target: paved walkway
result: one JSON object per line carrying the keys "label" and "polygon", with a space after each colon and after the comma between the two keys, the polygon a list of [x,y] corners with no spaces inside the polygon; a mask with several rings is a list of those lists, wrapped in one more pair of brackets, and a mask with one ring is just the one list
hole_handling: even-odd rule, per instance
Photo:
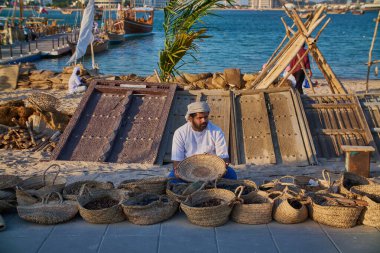
{"label": "paved walkway", "polygon": [[38,225],[21,220],[16,214],[7,214],[3,216],[8,229],[0,233],[0,253],[58,253],[62,252],[69,253],[110,252],[114,253],[123,252],[162,252],[169,253],[174,252],[178,253],[195,252],[219,252],[223,253],[232,252],[300,252],[304,253],[321,252],[325,253],[332,252],[360,252],[365,253],[380,252],[380,229],[364,226],[359,226],[349,229],[338,229],[320,225],[310,220],[301,224],[285,225],[273,222],[267,225],[243,225],[232,222],[218,228],[205,228],[190,224],[182,212],[171,219],[160,224],[145,226],[139,226],[126,222],[107,225],[100,225],[88,224],[79,217],[70,222],[53,226]]}

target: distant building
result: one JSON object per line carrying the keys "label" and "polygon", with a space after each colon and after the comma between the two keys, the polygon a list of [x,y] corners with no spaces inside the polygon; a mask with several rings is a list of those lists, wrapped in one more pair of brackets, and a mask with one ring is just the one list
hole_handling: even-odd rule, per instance
{"label": "distant building", "polygon": [[253,9],[267,9],[276,8],[280,8],[282,5],[280,1],[281,0],[248,0],[248,6]]}
{"label": "distant building", "polygon": [[[150,7],[159,8],[164,8],[166,5],[168,0],[136,0],[134,1],[136,6],[143,6],[145,5]],[[125,2],[128,6],[130,1],[130,0],[125,0]]]}
{"label": "distant building", "polygon": [[122,4],[122,0],[95,0],[95,6],[103,8],[117,8],[118,4]]}
{"label": "distant building", "polygon": [[249,4],[250,8],[255,9],[268,9],[273,8],[272,4],[272,0],[249,0],[248,6]]}
{"label": "distant building", "polygon": [[23,2],[26,4],[34,3],[38,3],[41,6],[52,5],[53,1],[52,3],[52,0],[27,0]]}

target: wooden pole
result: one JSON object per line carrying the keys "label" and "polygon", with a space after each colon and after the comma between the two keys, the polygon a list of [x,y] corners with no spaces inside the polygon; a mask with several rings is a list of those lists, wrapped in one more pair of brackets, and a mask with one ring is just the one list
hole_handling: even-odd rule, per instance
{"label": "wooden pole", "polygon": [[[301,60],[307,55],[310,49],[308,48],[304,53],[302,56],[303,57],[299,57],[297,62],[287,74],[278,86],[279,87],[283,86],[282,85],[285,81],[286,80],[287,80],[290,75],[294,70],[299,63],[300,65]],[[298,53],[297,51],[297,55],[298,57]]]}
{"label": "wooden pole", "polygon": [[372,40],[371,45],[369,52],[368,65],[367,71],[366,86],[366,93],[368,93],[369,85],[369,80],[370,70],[372,63],[372,53],[374,46],[377,35],[378,26],[380,19],[380,12],[379,10],[378,15],[376,21],[376,23],[374,33]]}
{"label": "wooden pole", "polygon": [[94,53],[93,42],[91,42],[91,52],[92,64],[92,68],[95,69],[96,68],[95,61]]}
{"label": "wooden pole", "polygon": [[19,0],[20,10],[20,20],[22,20],[23,16],[23,0]]}

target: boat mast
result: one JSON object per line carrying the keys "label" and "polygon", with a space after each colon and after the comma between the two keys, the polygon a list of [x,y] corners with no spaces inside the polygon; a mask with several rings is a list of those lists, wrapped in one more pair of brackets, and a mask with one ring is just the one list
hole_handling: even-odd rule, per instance
{"label": "boat mast", "polygon": [[20,10],[20,20],[22,20],[23,16],[23,0],[19,0]]}

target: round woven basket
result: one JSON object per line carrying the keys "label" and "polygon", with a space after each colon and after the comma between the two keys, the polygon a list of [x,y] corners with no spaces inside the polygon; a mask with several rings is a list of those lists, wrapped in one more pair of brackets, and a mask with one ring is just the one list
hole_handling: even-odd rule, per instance
{"label": "round woven basket", "polygon": [[[88,188],[82,187],[83,191],[78,197],[77,201],[79,205],[79,212],[82,218],[86,221],[90,223],[99,224],[108,224],[120,222],[126,219],[125,218],[122,208],[120,204],[124,199],[124,191],[120,190],[99,190],[101,189],[84,190]],[[106,208],[95,210],[85,209],[85,205],[91,202],[103,198],[109,198],[118,202],[116,205]]]}
{"label": "round woven basket", "polygon": [[0,190],[0,200],[16,200],[16,195],[14,190]]}
{"label": "round woven basket", "polygon": [[372,185],[367,185],[355,186],[350,189],[351,192],[355,194],[360,198],[368,203],[368,206],[365,206],[360,218],[359,219],[362,224],[375,227],[380,227],[380,185],[376,184],[370,184]]}
{"label": "round woven basket", "polygon": [[326,204],[327,205],[321,205],[326,199],[321,195],[317,194],[311,197],[312,201],[310,207],[310,215],[313,220],[319,223],[324,224],[330,226],[342,228],[350,228],[356,225],[361,212],[362,212],[363,208],[362,206],[340,206],[334,205],[334,206]]}
{"label": "round woven basket", "polygon": [[258,188],[263,191],[265,191],[269,193],[272,192],[283,191],[286,189],[288,189],[294,192],[296,192],[300,194],[304,192],[300,187],[295,184],[295,178],[292,176],[283,176],[283,177],[267,182],[265,182],[261,185]]}
{"label": "round woven basket", "polygon": [[147,193],[164,194],[165,192],[166,185],[168,180],[166,177],[151,177],[147,178],[141,179],[136,179],[126,180],[120,183],[118,187],[119,189],[123,189],[132,191],[136,193],[141,193],[145,192]]}
{"label": "round woven basket", "polygon": [[[229,216],[236,201],[236,198],[234,193],[228,190],[220,189],[210,189],[206,190],[203,190],[196,192],[189,197],[186,201],[181,203],[180,207],[185,213],[191,223],[202,226],[213,227],[220,226],[224,224],[229,220]],[[221,200],[221,204],[216,206],[204,207],[194,207],[200,204],[213,199]]]}
{"label": "round woven basket", "polygon": [[0,213],[6,212],[12,210],[16,208],[16,203],[15,201],[1,200],[0,201]]}
{"label": "round woven basket", "polygon": [[[23,181],[17,185],[20,189],[28,191],[28,192],[41,198],[52,192],[57,192],[61,193],[66,183],[66,179],[58,176],[60,172],[60,166],[56,164],[52,164],[44,171],[43,175],[33,176]],[[52,168],[57,168],[57,171],[55,173],[47,174],[47,172]]]}
{"label": "round woven basket", "polygon": [[0,175],[0,190],[6,189],[15,188],[16,185],[22,182],[22,179],[20,177],[12,175]]}
{"label": "round woven basket", "polygon": [[284,191],[279,196],[274,199],[273,212],[273,217],[277,222],[285,224],[292,224],[304,222],[308,217],[308,210],[306,206],[300,200],[297,196],[290,195],[288,191]]}
{"label": "round woven basket", "polygon": [[215,155],[207,154],[198,154],[200,155],[195,155],[187,158],[178,164],[177,170],[179,178],[185,181],[190,182],[195,182],[202,181],[206,182],[209,181],[213,181],[217,179],[222,177],[226,172],[226,164],[223,159]]}
{"label": "round woven basket", "polygon": [[[26,206],[17,206],[18,215],[23,219],[31,222],[48,225],[60,223],[68,221],[75,217],[78,211],[78,207],[76,201],[63,201],[62,196],[58,193],[51,193],[44,198],[42,203],[38,203]],[[49,199],[53,194],[57,194],[59,197],[59,201],[50,201]]]}
{"label": "round woven basket", "polygon": [[32,194],[27,191],[17,188],[16,190],[16,194],[17,204],[20,206],[36,204],[42,200],[42,198]]}
{"label": "round woven basket", "polygon": [[[299,175],[294,177],[294,183],[301,188],[307,191],[308,192],[314,192],[327,189],[329,188],[324,186],[323,185],[319,179],[313,177],[301,175]],[[317,183],[317,185],[310,185],[310,182],[313,181]]]}
{"label": "round woven basket", "polygon": [[364,185],[368,185],[373,183],[372,182],[366,178],[355,174],[350,172],[344,172],[340,181],[339,190],[340,193],[348,197],[352,197],[352,193],[350,192],[350,188],[354,186]]}
{"label": "round woven basket", "polygon": [[244,202],[240,204],[240,203],[236,204],[233,209],[231,216],[232,220],[238,223],[249,224],[267,224],[272,220],[272,216],[273,200],[267,197],[265,193],[261,191],[257,192],[252,192],[245,196],[242,195]]}
{"label": "round woven basket", "polygon": [[195,192],[209,187],[205,182],[184,183],[180,182],[182,183],[174,182],[177,180],[169,180],[167,184],[166,191],[166,195],[167,193],[168,197],[175,201],[180,202],[185,201],[187,197]]}
{"label": "round woven basket", "polygon": [[80,190],[83,185],[86,185],[87,188],[94,189],[114,189],[114,186],[112,182],[103,182],[88,180],[84,180],[86,181],[81,181],[75,182],[71,184],[66,185],[63,190],[63,197],[66,199],[73,200],[77,200]]}
{"label": "round woven basket", "polygon": [[[159,195],[150,193],[142,193],[123,202],[122,205],[123,211],[129,221],[134,224],[143,225],[155,224],[168,219],[174,215],[178,209],[178,202],[174,201],[167,196],[163,195]],[[149,202],[148,204],[144,204],[144,202]]]}
{"label": "round woven basket", "polygon": [[51,95],[44,93],[36,93],[38,92],[31,94],[27,99],[27,100],[31,105],[34,109],[44,112],[45,111],[49,112],[53,112],[56,111],[56,108],[59,107],[59,100],[55,97]]}
{"label": "round woven basket", "polygon": [[222,179],[217,180],[215,184],[215,188],[230,190],[230,191],[235,192],[238,187],[243,186],[243,191],[241,195],[242,197],[247,195],[252,192],[254,192],[258,190],[256,183],[250,180],[244,180],[246,179],[240,180],[235,180],[220,178]]}

